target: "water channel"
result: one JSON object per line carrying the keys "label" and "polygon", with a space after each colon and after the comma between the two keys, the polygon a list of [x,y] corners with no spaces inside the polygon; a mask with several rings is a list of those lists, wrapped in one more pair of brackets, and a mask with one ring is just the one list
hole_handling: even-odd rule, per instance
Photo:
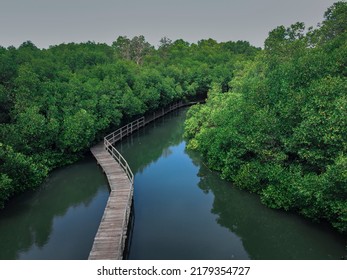
{"label": "water channel", "polygon": [[[295,214],[269,209],[262,205],[258,196],[234,188],[231,183],[221,180],[216,173],[210,171],[203,163],[199,155],[186,149],[186,144],[183,138],[183,123],[185,119],[186,109],[181,109],[158,120],[123,140],[117,147],[128,161],[135,175],[133,220],[126,258],[131,259],[339,259],[346,256],[346,236],[340,235],[327,225],[314,223]],[[0,259],[83,259],[87,258],[107,200],[108,192],[106,179],[93,158],[89,157],[79,162],[53,172],[45,183],[39,190],[19,196],[11,201],[5,210],[0,211]]]}

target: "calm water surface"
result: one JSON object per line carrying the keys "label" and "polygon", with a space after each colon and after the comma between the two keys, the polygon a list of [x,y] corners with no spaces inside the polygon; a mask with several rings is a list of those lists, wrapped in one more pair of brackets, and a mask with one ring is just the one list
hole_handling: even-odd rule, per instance
{"label": "calm water surface", "polygon": [[132,234],[127,255],[128,259],[339,259],[346,255],[346,237],[336,233],[327,225],[315,224],[297,215],[270,209],[262,205],[258,196],[236,189],[231,184],[220,179],[217,174],[205,167],[199,155],[187,150],[183,135],[183,123],[185,119],[186,110],[181,110],[159,120],[117,145],[135,173],[134,216]]}
{"label": "calm water surface", "polygon": [[87,259],[106,204],[109,193],[106,179],[93,158],[89,157],[70,166],[52,172],[41,188],[34,192],[26,193],[10,201],[6,208],[0,212],[0,259]]}
{"label": "calm water surface", "polygon": [[[127,259],[339,259],[346,254],[346,236],[339,235],[327,225],[315,224],[297,215],[269,209],[263,206],[257,196],[234,188],[231,184],[220,179],[217,175],[206,168],[198,154],[186,150],[186,144],[182,136],[186,110],[180,110],[165,117],[137,132],[120,143],[118,147],[127,159],[135,174],[134,211]],[[0,211],[0,259],[87,259],[108,197],[108,189],[106,179],[93,158],[90,157],[77,163],[53,172],[43,186],[37,191],[24,194],[11,201],[5,210]]]}

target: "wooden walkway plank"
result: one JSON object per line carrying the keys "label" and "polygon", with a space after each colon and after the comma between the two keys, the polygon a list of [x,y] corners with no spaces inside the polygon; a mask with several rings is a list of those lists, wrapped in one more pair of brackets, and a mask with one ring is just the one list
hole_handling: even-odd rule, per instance
{"label": "wooden walkway plank", "polygon": [[129,214],[132,200],[133,186],[123,170],[117,162],[104,147],[103,142],[90,149],[97,161],[103,169],[108,179],[110,190],[110,195],[94,241],[92,249],[89,256],[89,260],[104,259],[122,259],[126,236]]}

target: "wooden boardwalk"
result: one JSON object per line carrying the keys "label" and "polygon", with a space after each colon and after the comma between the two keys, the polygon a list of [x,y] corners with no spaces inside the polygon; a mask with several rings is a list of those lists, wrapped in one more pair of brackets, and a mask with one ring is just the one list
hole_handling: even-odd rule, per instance
{"label": "wooden boardwalk", "polygon": [[134,176],[127,162],[124,158],[113,145],[124,137],[131,134],[138,129],[172,111],[184,106],[189,106],[198,102],[184,103],[180,101],[138,119],[118,129],[114,132],[104,137],[104,141],[91,148],[92,153],[106,174],[109,184],[110,190],[110,194],[100,225],[94,240],[93,246],[89,256],[89,260],[102,260],[100,259],[117,260],[122,259],[125,245],[129,219],[132,203]]}
{"label": "wooden boardwalk", "polygon": [[89,260],[102,260],[100,259],[117,260],[123,258],[123,252],[126,240],[127,228],[132,200],[133,189],[133,185],[128,178],[124,171],[117,162],[105,148],[103,142],[91,148],[91,151],[106,174],[110,188],[110,194],[101,222],[97,233],[95,237],[93,246],[89,256]]}

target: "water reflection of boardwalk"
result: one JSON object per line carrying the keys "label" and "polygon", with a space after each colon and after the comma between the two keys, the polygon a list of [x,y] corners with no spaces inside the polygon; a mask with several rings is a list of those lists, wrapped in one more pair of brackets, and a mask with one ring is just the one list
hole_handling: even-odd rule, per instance
{"label": "water reflection of boardwalk", "polygon": [[104,147],[104,143],[100,143],[92,148],[91,151],[106,174],[110,188],[110,194],[101,222],[97,233],[95,237],[93,246],[88,259],[122,259],[123,255],[123,251],[125,244],[127,228],[130,211],[133,189],[132,184],[118,163]]}

